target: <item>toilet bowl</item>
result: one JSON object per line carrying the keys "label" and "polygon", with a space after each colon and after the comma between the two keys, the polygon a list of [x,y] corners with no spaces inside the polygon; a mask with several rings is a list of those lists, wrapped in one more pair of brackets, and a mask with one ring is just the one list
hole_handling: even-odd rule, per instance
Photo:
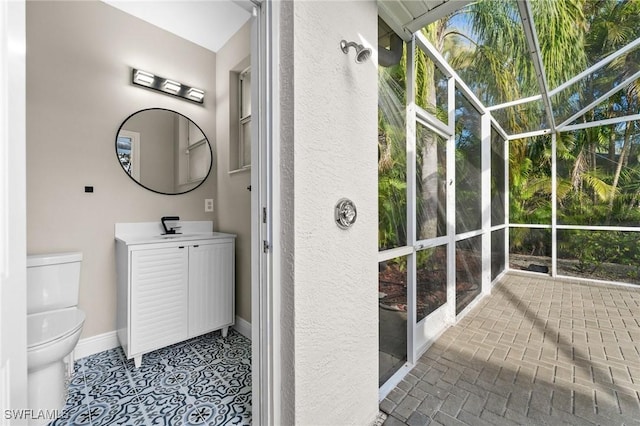
{"label": "toilet bowl", "polygon": [[59,310],[29,315],[27,317],[28,339],[28,361],[29,369],[37,369],[58,358],[62,358],[67,355],[73,350],[78,339],[85,319],[84,312],[76,308],[68,308]]}
{"label": "toilet bowl", "polygon": [[[65,402],[67,387],[67,370],[65,360],[73,351],[79,339],[85,319],[85,313],[76,307],[78,296],[80,269],[82,257],[81,253],[62,253],[58,254],[27,256],[27,340],[28,398],[29,408],[36,412],[44,410],[48,413],[56,412],[61,415]],[[29,422],[34,425],[45,424],[51,419]]]}
{"label": "toilet bowl", "polygon": [[50,407],[49,409],[60,409],[64,406],[66,393],[65,384],[67,367],[65,367],[64,358],[72,352],[78,342],[85,319],[84,312],[76,308],[70,308],[53,311],[27,315],[28,340],[27,354],[28,368],[28,384],[29,400],[37,404],[37,408]]}

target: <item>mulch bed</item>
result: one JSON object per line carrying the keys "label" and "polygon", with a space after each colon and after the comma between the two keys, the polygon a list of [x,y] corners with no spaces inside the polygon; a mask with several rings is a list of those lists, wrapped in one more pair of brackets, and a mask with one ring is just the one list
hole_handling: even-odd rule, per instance
{"label": "mulch bed", "polygon": [[[434,256],[429,263],[417,271],[417,315],[418,321],[445,303],[447,298],[446,289],[447,276],[445,259],[441,257],[447,254],[443,251]],[[406,266],[393,261],[381,262],[379,274],[379,290],[380,296],[379,300],[380,306],[384,309],[407,312],[407,277]],[[456,285],[457,305],[457,312],[464,308],[480,291],[479,283],[482,263],[479,255],[472,252],[457,250],[457,281]]]}

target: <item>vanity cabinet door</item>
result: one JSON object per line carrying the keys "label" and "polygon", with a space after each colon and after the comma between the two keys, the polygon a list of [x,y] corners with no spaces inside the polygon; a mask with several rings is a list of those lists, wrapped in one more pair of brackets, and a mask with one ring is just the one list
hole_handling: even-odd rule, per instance
{"label": "vanity cabinet door", "polygon": [[130,327],[130,354],[145,353],[183,340],[187,337],[188,327],[187,313],[188,309],[188,250],[186,246],[182,247],[176,247],[142,250],[131,251]]}
{"label": "vanity cabinet door", "polygon": [[232,325],[234,321],[234,241],[225,241],[208,244],[192,245],[189,250],[189,338],[223,327]]}

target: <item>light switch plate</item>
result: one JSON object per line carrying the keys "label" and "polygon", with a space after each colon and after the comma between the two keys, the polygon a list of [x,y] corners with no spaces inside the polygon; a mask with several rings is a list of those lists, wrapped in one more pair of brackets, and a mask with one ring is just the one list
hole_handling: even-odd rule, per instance
{"label": "light switch plate", "polygon": [[213,199],[205,199],[205,212],[213,212]]}

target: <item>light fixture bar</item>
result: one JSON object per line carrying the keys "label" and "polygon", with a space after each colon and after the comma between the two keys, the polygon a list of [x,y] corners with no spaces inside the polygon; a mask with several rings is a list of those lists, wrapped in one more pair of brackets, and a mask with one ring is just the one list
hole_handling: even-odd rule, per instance
{"label": "light fixture bar", "polygon": [[187,100],[196,103],[203,104],[204,102],[205,91],[201,89],[195,88],[181,83],[175,80],[161,77],[149,72],[133,68],[132,71],[131,80],[132,84],[151,89]]}

